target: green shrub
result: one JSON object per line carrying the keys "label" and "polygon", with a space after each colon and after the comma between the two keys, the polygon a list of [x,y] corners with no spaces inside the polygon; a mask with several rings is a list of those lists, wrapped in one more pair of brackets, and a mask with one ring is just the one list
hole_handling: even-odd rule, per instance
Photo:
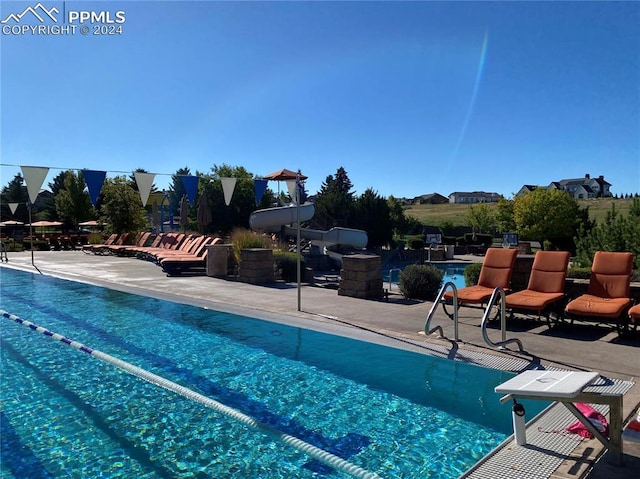
{"label": "green shrub", "polygon": [[432,301],[434,300],[441,286],[444,273],[443,271],[433,266],[420,265],[412,264],[403,269],[399,276],[399,288],[404,297],[408,299],[416,299]]}
{"label": "green shrub", "polygon": [[482,266],[482,263],[473,263],[467,266],[466,266],[464,274],[465,280],[465,286],[473,286],[477,284]]}
{"label": "green shrub", "polygon": [[242,249],[259,248],[270,248],[270,243],[266,237],[257,234],[249,230],[239,228],[234,230],[231,235],[231,241],[233,245],[234,257],[236,264],[240,264],[240,252]]}
{"label": "green shrub", "polygon": [[[275,270],[280,272],[280,278],[286,282],[293,282],[297,281],[297,254],[294,252],[278,251],[274,251],[273,254]],[[304,257],[301,257],[301,272],[304,272],[305,268],[305,264]]]}
{"label": "green shrub", "polygon": [[567,277],[577,279],[590,279],[591,272],[591,268],[589,267],[571,266],[567,273]]}

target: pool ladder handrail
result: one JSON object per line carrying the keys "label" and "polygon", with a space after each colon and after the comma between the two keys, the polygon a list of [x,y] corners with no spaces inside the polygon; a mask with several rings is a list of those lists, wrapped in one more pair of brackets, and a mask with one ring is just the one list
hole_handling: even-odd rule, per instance
{"label": "pool ladder handrail", "polygon": [[424,333],[429,336],[438,330],[441,338],[445,338],[442,326],[438,325],[431,329],[430,328],[430,324],[435,314],[435,312],[438,306],[443,300],[444,293],[449,285],[452,289],[453,295],[453,309],[454,335],[455,341],[459,341],[458,326],[458,292],[457,287],[453,282],[449,281],[444,283],[435,299],[427,316],[424,328]]}
{"label": "pool ladder handrail", "polygon": [[402,272],[402,269],[400,268],[392,268],[391,270],[390,268],[388,272],[389,276],[388,281],[389,285],[388,289],[389,293],[391,291],[392,283],[392,273],[395,271]]}
{"label": "pool ladder handrail", "polygon": [[[520,352],[524,352],[522,342],[517,338],[506,339],[506,322],[505,293],[502,287],[496,287],[493,292],[484,313],[481,325],[483,339],[489,346],[500,349],[506,349],[505,345],[512,343],[517,343]],[[498,297],[500,301],[499,307],[501,324],[501,334],[502,340],[496,343],[490,340],[487,333],[487,326],[491,314],[492,308],[495,304]]]}

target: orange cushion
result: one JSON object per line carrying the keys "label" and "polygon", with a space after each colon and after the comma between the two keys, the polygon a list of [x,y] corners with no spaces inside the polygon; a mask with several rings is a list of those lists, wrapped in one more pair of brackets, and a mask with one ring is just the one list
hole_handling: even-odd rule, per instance
{"label": "orange cushion", "polygon": [[638,304],[634,306],[629,310],[629,316],[630,316],[632,320],[637,321],[635,320],[640,320],[640,304]]}
{"label": "orange cushion", "polygon": [[585,294],[568,303],[566,309],[567,313],[582,316],[594,316],[610,318],[616,318],[620,316],[624,310],[631,303],[631,299],[627,298],[604,298],[589,294]]}
{"label": "orange cushion", "polygon": [[524,290],[506,296],[505,301],[506,308],[533,310],[531,311],[542,311],[550,304],[563,298],[563,293],[547,293],[528,290]]}
{"label": "orange cushion", "polygon": [[[493,294],[494,288],[489,288],[478,285],[462,288],[458,290],[458,303],[464,303],[479,304],[487,301],[491,296]],[[450,290],[444,293],[444,299],[451,301],[453,300],[453,292]]]}
{"label": "orange cushion", "polygon": [[543,293],[559,293],[564,291],[564,287],[567,268],[570,257],[570,253],[561,251],[540,251],[536,253],[529,282],[527,289]]}
{"label": "orange cushion", "polygon": [[629,296],[630,284],[630,278],[633,265],[633,254],[625,252],[609,252],[597,251],[594,256],[590,281],[587,293],[593,295],[608,298],[625,298]]}

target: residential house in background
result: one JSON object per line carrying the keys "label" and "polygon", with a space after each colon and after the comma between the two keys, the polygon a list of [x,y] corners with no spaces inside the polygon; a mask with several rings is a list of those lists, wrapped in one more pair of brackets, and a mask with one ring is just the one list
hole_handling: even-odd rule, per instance
{"label": "residential house in background", "polygon": [[519,196],[538,188],[556,189],[568,192],[575,199],[582,199],[602,197],[612,197],[610,190],[611,184],[606,181],[602,175],[596,178],[592,178],[588,173],[583,178],[569,179],[565,179],[551,183],[549,186],[545,187],[530,185],[525,185],[515,194]]}
{"label": "residential house in background", "polygon": [[474,192],[454,192],[449,195],[449,203],[468,204],[479,203],[498,202],[502,197],[502,195],[495,193],[491,193],[480,191]]}
{"label": "residential house in background", "polygon": [[425,194],[416,197],[410,202],[415,205],[424,204],[442,204],[450,202],[448,198],[438,193],[433,193],[429,194]]}

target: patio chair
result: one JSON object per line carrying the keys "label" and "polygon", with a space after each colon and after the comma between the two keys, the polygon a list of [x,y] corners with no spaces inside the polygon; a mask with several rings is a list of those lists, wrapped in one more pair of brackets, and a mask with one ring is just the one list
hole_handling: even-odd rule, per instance
{"label": "patio chair", "polygon": [[146,243],[148,243],[152,236],[152,232],[139,232],[136,236],[134,240],[133,245],[111,245],[106,248],[111,254],[122,256],[124,255],[131,254],[135,248],[144,247]]}
{"label": "patio chair", "polygon": [[583,321],[614,322],[620,332],[628,326],[628,319],[627,311],[633,300],[629,299],[630,281],[633,264],[633,254],[628,252],[611,252],[597,251],[594,256],[589,285],[586,293],[570,301],[565,308],[565,316],[571,319],[572,324],[575,319]]}
{"label": "patio chair", "polygon": [[206,269],[208,246],[214,245],[223,242],[221,238],[206,237],[206,239],[202,242],[194,253],[188,254],[177,254],[166,257],[160,260],[159,263],[164,272],[169,276],[174,276],[179,275],[185,272],[192,272]]}
{"label": "patio chair", "polygon": [[[492,248],[488,248],[481,269],[477,285],[462,288],[457,290],[458,307],[463,306],[472,306],[481,307],[488,302],[496,287],[502,288],[506,293],[509,291],[511,278],[516,259],[517,253],[517,249]],[[452,319],[454,313],[447,310],[447,305],[453,305],[453,291],[449,290],[444,295],[442,304],[444,312]]]}
{"label": "patio chair", "polygon": [[83,245],[82,252],[88,253],[95,253],[99,250],[107,246],[115,244],[119,237],[119,234],[111,234],[105,241],[104,243],[100,244],[93,244]]}
{"label": "patio chair", "polygon": [[562,318],[565,302],[564,290],[568,264],[571,253],[562,251],[538,251],[535,256],[527,289],[509,294],[505,298],[505,306],[513,319],[514,313],[535,314],[539,317],[544,316],[549,324],[551,313],[556,313],[558,319]]}

